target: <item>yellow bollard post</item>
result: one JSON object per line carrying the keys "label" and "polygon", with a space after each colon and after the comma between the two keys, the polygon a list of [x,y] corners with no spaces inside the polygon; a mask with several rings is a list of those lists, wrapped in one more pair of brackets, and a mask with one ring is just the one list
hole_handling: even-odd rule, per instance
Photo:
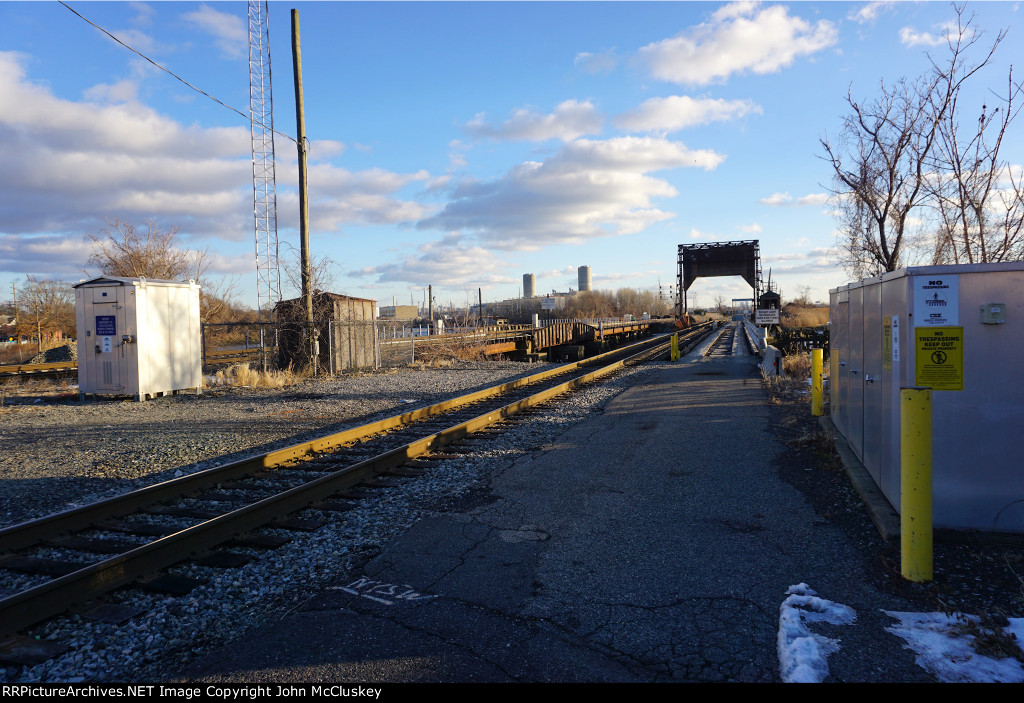
{"label": "yellow bollard post", "polygon": [[932,581],[933,576],[933,520],[932,497],[932,431],[931,388],[902,388],[900,407],[901,453],[901,573],[908,580],[918,582]]}
{"label": "yellow bollard post", "polygon": [[674,362],[680,358],[679,346],[678,333],[674,333],[671,338],[670,356],[670,360]]}
{"label": "yellow bollard post", "polygon": [[812,349],[811,354],[812,372],[811,370],[812,392],[812,416],[823,416],[823,349]]}

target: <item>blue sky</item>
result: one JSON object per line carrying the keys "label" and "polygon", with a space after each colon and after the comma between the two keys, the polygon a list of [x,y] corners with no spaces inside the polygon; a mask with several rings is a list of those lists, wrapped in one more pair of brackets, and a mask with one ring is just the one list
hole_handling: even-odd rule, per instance
{"label": "blue sky", "polygon": [[[870,99],[883,81],[920,75],[928,68],[927,52],[943,57],[942,28],[956,16],[949,3],[473,2],[272,2],[269,11],[276,130],[295,135],[289,10],[299,9],[307,134],[310,141],[311,249],[336,262],[333,290],[390,304],[421,300],[430,283],[440,303],[464,304],[481,286],[485,301],[519,296],[523,273],[536,273],[539,293],[575,287],[577,266],[590,265],[596,289],[669,287],[675,281],[678,244],[759,239],[764,272],[791,298],[805,285],[817,300],[848,280],[832,253],[836,223],[825,196],[832,179],[818,140],[839,132],[848,94]],[[76,281],[88,276],[89,239],[110,218],[178,227],[185,246],[208,248],[214,260],[208,276],[234,278],[241,302],[256,307],[249,126],[247,120],[162,73],[54,2],[1,2],[0,12],[0,300],[29,275]],[[68,2],[75,10],[226,104],[248,113],[247,4],[242,2]],[[985,46],[1004,28],[1010,33],[966,96],[971,115],[1005,83],[1010,64],[1024,65],[1018,2],[968,4]],[[285,253],[297,247],[297,172],[294,144],[277,139],[278,235]],[[750,296],[749,285],[734,277],[699,279],[690,290],[690,304]],[[1003,149],[1012,164],[1024,163],[1024,140],[1017,124]]]}

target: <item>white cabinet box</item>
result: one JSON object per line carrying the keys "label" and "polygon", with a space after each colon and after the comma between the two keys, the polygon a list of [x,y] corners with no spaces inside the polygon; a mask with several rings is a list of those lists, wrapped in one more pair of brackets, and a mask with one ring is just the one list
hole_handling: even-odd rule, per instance
{"label": "white cabinet box", "polygon": [[75,285],[79,390],[81,396],[89,394],[132,395],[138,400],[184,389],[195,389],[198,395],[202,385],[201,360],[202,349],[198,284],[140,278],[99,277]]}
{"label": "white cabinet box", "polygon": [[900,389],[906,387],[932,387],[934,523],[936,527],[1024,534],[1024,450],[1019,439],[1024,428],[1024,364],[1020,363],[1024,337],[1024,262],[931,266],[902,269],[831,290],[830,390],[832,420],[896,511],[900,510]]}

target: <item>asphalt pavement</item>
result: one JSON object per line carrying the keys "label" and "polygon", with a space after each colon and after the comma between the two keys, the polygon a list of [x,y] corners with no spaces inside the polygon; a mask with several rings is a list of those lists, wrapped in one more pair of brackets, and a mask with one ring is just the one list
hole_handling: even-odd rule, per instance
{"label": "asphalt pavement", "polygon": [[556,440],[501,468],[456,507],[423,520],[389,544],[359,572],[347,575],[287,617],[205,656],[181,677],[192,681],[264,683],[275,682],[779,682],[779,611],[789,588],[805,582],[822,598],[848,606],[858,614],[853,624],[810,623],[810,631],[837,641],[828,659],[829,681],[931,681],[899,639],[883,629],[893,623],[881,610],[908,610],[914,607],[871,586],[862,552],[845,532],[816,514],[800,492],[779,477],[784,451],[771,431],[771,413],[754,356],[708,359],[697,351],[669,367],[657,369],[583,421],[570,425]]}

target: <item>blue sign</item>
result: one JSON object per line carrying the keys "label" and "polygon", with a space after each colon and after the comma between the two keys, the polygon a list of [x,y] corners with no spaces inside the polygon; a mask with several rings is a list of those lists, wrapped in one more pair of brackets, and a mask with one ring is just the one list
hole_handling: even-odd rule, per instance
{"label": "blue sign", "polygon": [[116,336],[116,316],[112,315],[102,315],[100,316],[96,316],[96,336]]}

